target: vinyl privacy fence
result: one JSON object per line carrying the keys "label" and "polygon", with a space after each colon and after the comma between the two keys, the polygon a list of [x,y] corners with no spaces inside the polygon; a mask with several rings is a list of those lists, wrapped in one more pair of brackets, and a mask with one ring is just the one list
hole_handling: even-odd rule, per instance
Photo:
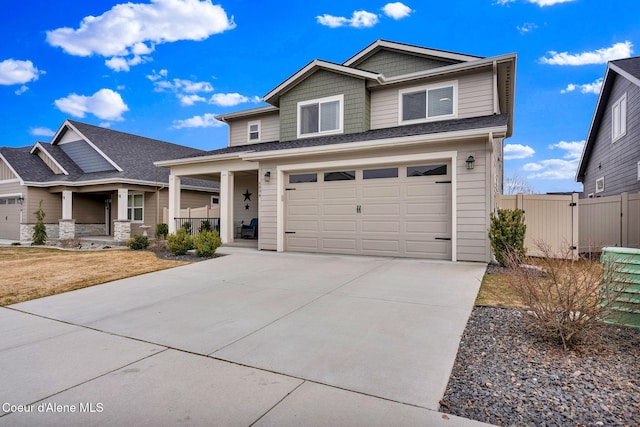
{"label": "vinyl privacy fence", "polygon": [[640,194],[623,193],[619,195],[579,200],[577,192],[570,195],[533,195],[523,194],[498,196],[498,207],[504,209],[524,209],[527,231],[525,237],[525,246],[529,255],[539,256],[535,242],[541,241],[550,246],[555,253],[564,253],[568,246],[576,258],[579,253],[599,253],[603,247],[612,246],[640,248]]}

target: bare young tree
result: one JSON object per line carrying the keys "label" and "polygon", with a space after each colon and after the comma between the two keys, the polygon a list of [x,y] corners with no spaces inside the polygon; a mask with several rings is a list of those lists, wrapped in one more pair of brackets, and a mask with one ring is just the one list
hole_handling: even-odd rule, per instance
{"label": "bare young tree", "polygon": [[516,170],[511,175],[504,178],[503,187],[503,194],[507,195],[511,195],[520,193],[527,194],[533,194],[536,192],[533,186]]}

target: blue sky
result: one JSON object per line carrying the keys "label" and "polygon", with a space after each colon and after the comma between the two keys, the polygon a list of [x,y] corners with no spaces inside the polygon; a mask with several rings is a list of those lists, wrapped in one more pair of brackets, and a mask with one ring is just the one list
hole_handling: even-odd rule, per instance
{"label": "blue sky", "polygon": [[637,56],[640,43],[640,2],[633,0],[473,0],[378,2],[369,0],[311,1],[185,0],[91,0],[64,0],[4,0],[0,5],[5,20],[0,28],[0,130],[4,138],[0,145],[25,146],[48,140],[66,118],[208,150],[226,146],[227,127],[212,119],[215,115],[261,106],[260,98],[314,58],[341,63],[374,41],[380,39],[481,56],[492,56],[514,52],[518,54],[514,135],[505,142],[505,177],[525,182],[537,192],[582,190],[573,180],[608,60]]}

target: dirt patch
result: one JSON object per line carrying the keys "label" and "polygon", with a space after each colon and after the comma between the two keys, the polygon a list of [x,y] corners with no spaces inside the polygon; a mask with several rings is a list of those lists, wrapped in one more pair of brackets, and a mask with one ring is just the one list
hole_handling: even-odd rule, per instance
{"label": "dirt patch", "polygon": [[188,264],[196,260],[195,256],[182,259],[162,259],[150,251],[132,251],[128,249],[92,250],[63,250],[48,248],[18,247],[0,247],[0,269],[6,273],[0,276],[0,306],[7,305],[65,292],[129,277]]}

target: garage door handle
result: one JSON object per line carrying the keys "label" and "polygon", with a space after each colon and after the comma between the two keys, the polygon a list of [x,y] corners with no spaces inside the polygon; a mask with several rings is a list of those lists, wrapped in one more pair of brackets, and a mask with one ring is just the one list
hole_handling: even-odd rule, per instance
{"label": "garage door handle", "polygon": [[453,182],[451,181],[437,181],[434,183],[439,184],[450,184]]}
{"label": "garage door handle", "polygon": [[296,232],[292,231],[285,231],[285,234],[296,234]]}
{"label": "garage door handle", "polygon": [[436,237],[435,240],[439,240],[450,241],[451,239],[452,238],[442,237]]}

